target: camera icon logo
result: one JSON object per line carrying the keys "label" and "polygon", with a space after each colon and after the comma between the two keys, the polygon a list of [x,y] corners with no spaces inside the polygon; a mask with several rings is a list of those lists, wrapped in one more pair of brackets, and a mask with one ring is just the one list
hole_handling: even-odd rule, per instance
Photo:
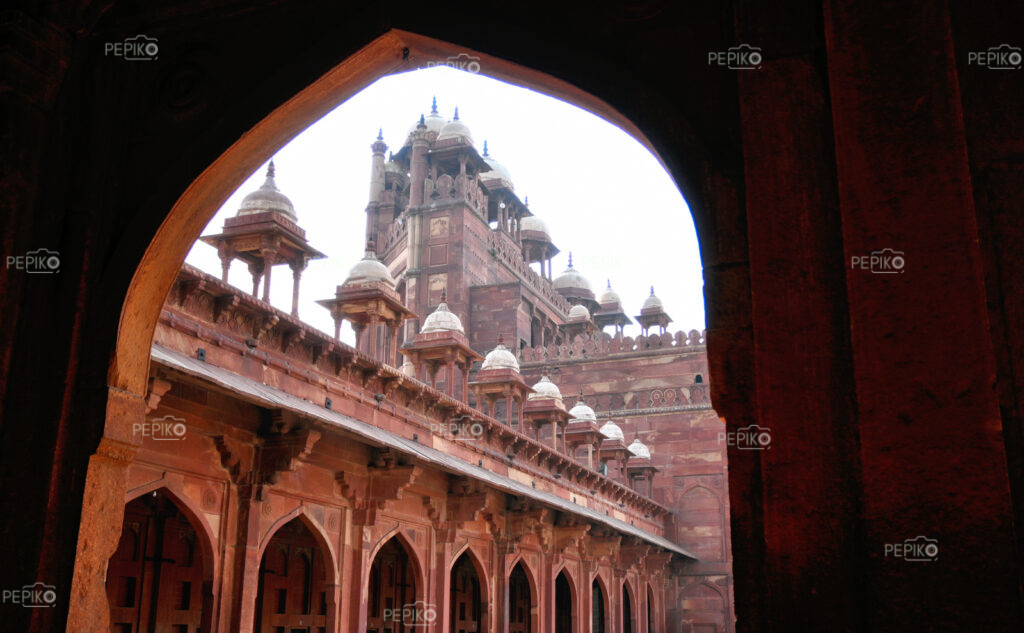
{"label": "camera icon logo", "polygon": [[56,590],[55,586],[46,584],[41,582],[37,582],[31,585],[27,585],[15,590],[3,590],[2,595],[2,603],[19,604],[24,607],[33,608],[47,608],[55,606],[56,598]]}
{"label": "camera icon logo", "polygon": [[744,450],[762,450],[770,448],[772,436],[769,428],[754,424],[741,428],[737,432],[737,439],[736,444],[737,448]]}
{"label": "camera icon logo", "polygon": [[728,68],[736,70],[758,69],[761,67],[762,59],[761,48],[744,44],[727,49],[727,64]]}
{"label": "camera icon logo", "polygon": [[936,539],[930,539],[922,535],[910,540],[904,541],[904,556],[905,560],[913,562],[928,562],[936,560],[938,556],[938,543]]}
{"label": "camera icon logo", "polygon": [[145,61],[156,60],[159,50],[158,40],[144,35],[138,35],[131,38],[127,38],[124,43],[124,59],[136,61],[140,60]]}
{"label": "camera icon logo", "polygon": [[1002,44],[998,46],[991,47],[984,51],[970,51],[968,54],[968,65],[986,66],[990,69],[999,70],[1016,70],[1021,68],[1022,64],[1022,56],[1020,47],[1014,47],[1007,44]]}
{"label": "camera icon logo", "polygon": [[25,271],[28,273],[59,273],[60,263],[59,253],[43,248],[38,249],[27,253],[25,257]]}
{"label": "camera icon logo", "polygon": [[479,73],[481,66],[479,57],[469,55],[465,53],[461,53],[456,56],[449,56],[446,60],[440,61],[427,61],[427,67],[446,66],[460,70],[466,71],[474,74]]}

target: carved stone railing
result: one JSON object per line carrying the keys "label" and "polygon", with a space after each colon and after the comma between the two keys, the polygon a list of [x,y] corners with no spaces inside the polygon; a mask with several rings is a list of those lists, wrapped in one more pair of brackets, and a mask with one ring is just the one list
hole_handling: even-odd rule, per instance
{"label": "carved stone railing", "polygon": [[400,243],[405,239],[408,229],[408,223],[403,219],[399,219],[392,223],[385,231],[381,232],[379,250],[380,253],[386,253],[395,245]]}
{"label": "carved stone railing", "polygon": [[567,300],[552,287],[551,282],[537,274],[525,261],[518,247],[492,232],[488,237],[488,248],[494,258],[503,263],[526,284],[540,296],[564,313],[568,313],[571,306]]}
{"label": "carved stone railing", "polygon": [[534,362],[545,362],[551,360],[571,360],[586,359],[624,353],[632,353],[663,349],[680,349],[688,347],[700,347],[705,345],[705,331],[692,330],[688,333],[681,331],[672,333],[641,335],[634,338],[617,334],[614,337],[606,333],[576,336],[572,342],[568,344],[531,347],[524,348],[520,353],[521,361],[525,363]]}

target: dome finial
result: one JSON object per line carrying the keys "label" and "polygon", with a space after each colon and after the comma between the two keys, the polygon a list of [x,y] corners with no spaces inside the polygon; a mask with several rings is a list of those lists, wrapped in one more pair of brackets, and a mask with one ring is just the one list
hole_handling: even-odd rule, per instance
{"label": "dome finial", "polygon": [[434,96],[432,100],[432,103],[431,114],[436,114],[438,113],[436,96]]}
{"label": "dome finial", "polygon": [[608,279],[607,282],[607,288],[610,289],[611,289],[610,279]]}
{"label": "dome finial", "polygon": [[379,132],[378,135],[377,140],[383,140],[382,129],[383,128],[379,128]]}
{"label": "dome finial", "polygon": [[568,255],[568,268],[573,268],[572,256],[572,252],[570,251]]}
{"label": "dome finial", "polygon": [[425,118],[423,114],[422,113],[418,122],[417,127],[417,128],[421,127],[425,128],[426,127]]}
{"label": "dome finial", "polygon": [[456,106],[454,111],[454,115],[453,120],[459,120],[459,115],[458,106]]}
{"label": "dome finial", "polygon": [[275,174],[276,172],[273,158],[272,157],[268,164],[265,181],[261,188],[278,191],[275,180]]}
{"label": "dome finial", "polygon": [[503,345],[504,343],[504,341],[503,332],[499,332],[498,341],[498,345]]}
{"label": "dome finial", "polygon": [[527,194],[524,199],[524,206],[528,207],[529,205],[529,199]]}
{"label": "dome finial", "polygon": [[441,303],[446,303],[447,299],[447,296],[446,287],[443,287],[441,293]]}
{"label": "dome finial", "polygon": [[651,291],[651,296],[654,296],[654,288],[652,284],[650,291]]}
{"label": "dome finial", "polygon": [[489,157],[488,146],[488,141],[484,139],[483,152],[483,157]]}

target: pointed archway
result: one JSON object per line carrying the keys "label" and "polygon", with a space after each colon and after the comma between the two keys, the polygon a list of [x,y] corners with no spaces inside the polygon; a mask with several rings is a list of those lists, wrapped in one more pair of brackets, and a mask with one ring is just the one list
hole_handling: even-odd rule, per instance
{"label": "pointed archway", "polygon": [[333,564],[330,551],[324,547],[312,529],[306,524],[304,515],[293,518],[276,530],[263,549],[260,563],[253,631],[257,633],[274,633],[293,630],[326,631],[332,630],[335,617],[331,583]]}
{"label": "pointed archway", "polygon": [[648,583],[646,587],[647,598],[646,607],[647,633],[656,633],[658,629],[655,624],[655,619],[654,615],[655,611],[655,596],[652,587]]}
{"label": "pointed archway", "polygon": [[536,586],[523,563],[519,561],[513,568],[508,579],[508,633],[531,633],[535,630],[534,621],[536,610]]}
{"label": "pointed archway", "polygon": [[591,633],[610,633],[607,620],[607,605],[606,596],[599,580],[595,577],[592,583],[591,616]]}
{"label": "pointed archway", "polygon": [[437,615],[432,605],[427,605],[422,598],[422,588],[419,583],[416,563],[412,553],[397,534],[388,540],[377,552],[371,565],[367,590],[367,630],[390,631],[394,633],[411,633],[434,621]]}
{"label": "pointed archway", "polygon": [[565,570],[561,570],[555,581],[554,620],[554,633],[574,633],[575,620],[574,616],[575,602],[571,583]]}
{"label": "pointed archway", "polygon": [[450,633],[482,633],[486,628],[488,611],[485,596],[483,579],[477,568],[477,563],[468,549],[457,559],[451,570],[449,610]]}
{"label": "pointed archway", "polygon": [[213,614],[212,583],[212,564],[205,532],[196,526],[174,496],[163,488],[133,499],[126,504],[119,544],[107,565],[106,586],[110,610],[111,630],[147,633],[169,630],[209,630]]}
{"label": "pointed archway", "polygon": [[632,593],[628,581],[622,583],[621,591],[622,597],[622,605],[621,609],[622,619],[622,624],[621,629],[622,633],[636,633],[637,629],[635,620],[634,605],[631,594]]}

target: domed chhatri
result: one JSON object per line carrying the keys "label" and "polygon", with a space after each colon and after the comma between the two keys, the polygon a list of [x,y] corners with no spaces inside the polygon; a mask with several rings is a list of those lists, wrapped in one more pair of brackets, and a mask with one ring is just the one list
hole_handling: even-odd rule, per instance
{"label": "domed chhatri", "polygon": [[497,346],[487,354],[480,369],[483,370],[506,369],[511,369],[518,372],[520,368],[518,361],[509,349],[503,343],[503,339],[499,336],[499,342]]}
{"label": "domed chhatri", "polygon": [[270,211],[275,211],[285,216],[293,222],[298,222],[292,201],[278,189],[275,179],[275,166],[272,159],[268,165],[265,181],[261,187],[245,196],[242,201],[236,216],[240,217]]}
{"label": "domed chhatri", "polygon": [[599,302],[602,306],[619,304],[621,303],[621,299],[617,292],[612,287],[608,279],[606,288],[600,296],[599,298]]}
{"label": "domed chhatri", "polygon": [[573,267],[572,258],[572,254],[570,251],[568,266],[564,272],[553,281],[553,287],[557,290],[584,290],[592,294],[592,289],[589,282],[578,270]]}
{"label": "domed chhatri", "polygon": [[420,332],[425,333],[448,331],[457,332],[461,334],[465,333],[462,323],[458,316],[450,311],[445,300],[446,296],[442,293],[442,300],[435,310],[425,319]]}
{"label": "domed chhatri", "polygon": [[[406,307],[396,289],[396,282],[385,265],[377,258],[373,240],[367,242],[364,258],[352,267],[346,280],[337,287],[334,298],[316,301],[322,306],[329,310],[335,322],[335,338],[339,338],[342,320],[350,321],[357,334],[356,348],[383,363],[396,366],[398,328],[405,320],[416,317],[415,313]],[[378,343],[388,339],[390,343]]]}
{"label": "domed chhatri", "polygon": [[606,288],[599,298],[600,309],[593,313],[592,317],[598,328],[602,330],[609,325],[614,326],[616,334],[622,335],[624,326],[629,325],[633,322],[625,313],[622,307],[620,295],[611,287],[610,279],[608,280]]}
{"label": "domed chhatri", "polygon": [[593,409],[580,399],[569,412],[570,415],[573,422],[578,421],[587,421],[591,422],[596,421],[596,415]]}
{"label": "domed chhatri", "polygon": [[655,294],[653,285],[650,290],[650,295],[647,297],[642,306],[642,310],[650,310],[663,308],[663,302]]}
{"label": "domed chhatri", "polygon": [[624,441],[624,435],[622,429],[613,421],[610,420],[600,428],[600,432],[607,438],[611,440],[617,440]]}
{"label": "domed chhatri", "polygon": [[659,326],[661,335],[665,333],[667,325],[673,321],[670,316],[665,312],[662,301],[655,295],[653,285],[650,294],[645,301],[639,315],[635,317],[641,326],[644,335],[647,335],[652,326]]}
{"label": "domed chhatri", "polygon": [[524,232],[531,231],[542,235],[550,240],[550,231],[545,223],[538,216],[527,216],[521,220],[521,230]]}
{"label": "domed chhatri", "polygon": [[550,380],[549,376],[545,374],[541,378],[532,388],[533,392],[528,396],[528,400],[532,401],[548,399],[561,399],[562,395],[558,387]]}
{"label": "domed chhatri", "polygon": [[578,304],[573,306],[570,310],[567,317],[571,320],[584,319],[589,319],[591,316],[589,310],[583,305]]}
{"label": "domed chhatri", "polygon": [[489,172],[484,172],[480,175],[482,180],[486,180],[501,179],[510,189],[514,190],[514,186],[509,172],[507,168],[492,157],[489,153],[488,143],[485,139],[484,143],[482,156],[484,160],[491,169]]}
{"label": "domed chhatri", "polygon": [[395,281],[387,267],[377,258],[372,241],[367,247],[363,259],[353,266],[342,286],[346,287],[376,283],[383,283],[388,285],[391,289],[395,289]]}
{"label": "domed chhatri", "polygon": [[436,137],[440,132],[446,123],[445,118],[438,112],[436,96],[432,103],[431,112],[425,116],[421,116],[409,129],[406,138],[405,145],[410,145],[412,142],[412,135],[416,130],[421,120],[426,127],[426,131],[432,134]]}
{"label": "domed chhatri", "polygon": [[631,444],[627,448],[635,457],[650,459],[651,457],[651,453],[649,448],[636,437]]}
{"label": "domed chhatri", "polygon": [[297,223],[297,217],[292,201],[278,189],[275,180],[275,165],[272,159],[268,164],[265,181],[262,186],[244,197],[236,215],[226,218],[220,234],[201,236],[201,240],[217,249],[222,265],[222,282],[228,283],[230,266],[234,259],[241,259],[248,267],[253,279],[253,297],[257,296],[261,279],[263,283],[262,301],[270,303],[270,285],[272,269],[276,266],[287,265],[292,269],[293,286],[291,314],[298,317],[299,282],[302,272],[311,260],[326,257],[307,242],[305,232]]}
{"label": "domed chhatri", "polygon": [[474,145],[472,135],[468,127],[459,118],[458,108],[456,107],[453,119],[447,123],[441,128],[437,138],[438,142],[450,139],[460,139],[461,141],[470,145]]}

